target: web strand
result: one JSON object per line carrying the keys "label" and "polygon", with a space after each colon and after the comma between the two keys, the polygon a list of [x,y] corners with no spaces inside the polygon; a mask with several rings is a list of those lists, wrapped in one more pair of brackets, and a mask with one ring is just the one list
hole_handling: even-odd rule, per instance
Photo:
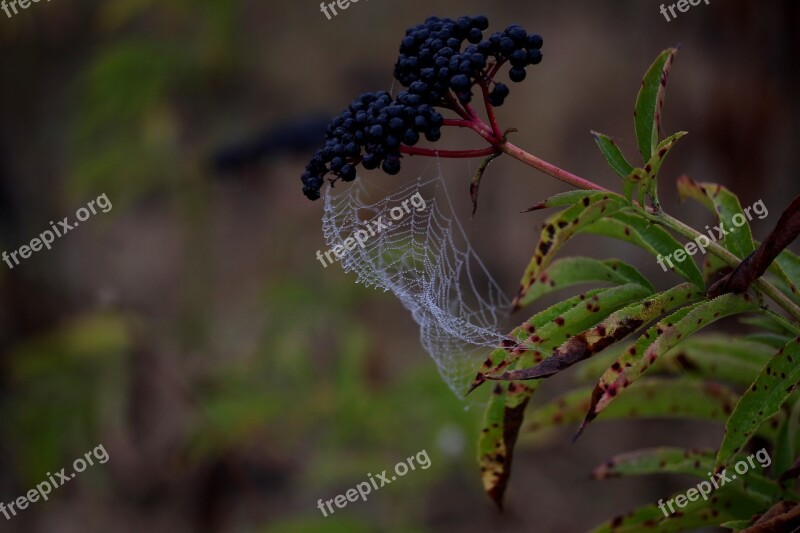
{"label": "web strand", "polygon": [[[435,362],[442,377],[455,394],[462,398],[488,350],[496,347],[507,337],[499,331],[503,318],[507,317],[512,303],[491,275],[471,245],[456,215],[439,168],[436,178],[420,178],[387,195],[367,180],[359,178],[349,185],[326,189],[324,196],[323,234],[329,247],[345,246],[346,240],[371,226],[376,234],[363,240],[364,247],[357,245],[339,260],[345,272],[355,272],[357,282],[394,293],[419,325],[421,344]],[[382,197],[378,202],[370,203],[376,189]],[[379,231],[375,230],[376,225],[385,226]]]}

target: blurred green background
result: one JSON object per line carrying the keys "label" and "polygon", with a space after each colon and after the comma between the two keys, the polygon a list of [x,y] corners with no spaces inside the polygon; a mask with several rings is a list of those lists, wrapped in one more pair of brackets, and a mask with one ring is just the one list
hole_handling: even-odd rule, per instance
{"label": "blurred green background", "polygon": [[[800,4],[792,0],[729,0],[698,6],[668,24],[652,0],[478,1],[363,0],[329,21],[314,2],[203,0],[60,1],[34,4],[11,19],[0,13],[0,242],[10,252],[104,192],[114,207],[12,269],[0,267],[0,501],[11,501],[101,443],[111,456],[9,521],[0,516],[0,530],[41,532],[562,531],[579,531],[686,485],[685,479],[671,477],[593,482],[588,472],[614,453],[656,445],[715,446],[723,429],[697,423],[621,422],[597,425],[573,446],[568,431],[540,444],[523,446],[515,459],[507,512],[500,516],[482,493],[474,447],[483,413],[452,395],[419,343],[419,329],[395,298],[357,285],[337,267],[322,269],[313,254],[326,247],[320,229],[321,206],[302,197],[299,175],[320,138],[320,126],[364,90],[390,90],[397,46],[406,28],[432,15],[487,14],[495,31],[515,22],[545,36],[544,59],[498,113],[503,126],[519,128],[515,143],[556,164],[613,188],[618,185],[588,135],[591,128],[614,136],[633,154],[632,107],[642,74],[659,51],[678,42],[683,45],[670,79],[664,127],[691,132],[663,170],[662,197],[667,209],[695,226],[709,223],[698,207],[678,205],[673,181],[681,174],[722,183],[739,194],[744,206],[763,198],[771,216],[753,227],[761,239],[790,198],[799,192],[798,101]],[[467,183],[475,162],[441,163],[468,235],[499,282],[512,293],[531,253],[540,216],[518,213],[565,186],[501,157],[484,179],[478,216],[470,220]],[[433,463],[325,519],[317,508],[317,499],[328,499],[423,449]],[[657,282],[662,274],[655,262],[631,249],[613,250],[614,256],[631,261]],[[567,251],[608,257],[608,244],[583,237]],[[442,144],[452,147],[475,146],[471,136],[445,135]],[[559,376],[542,391],[550,397],[569,383]],[[411,180],[425,163],[410,162],[402,175]]]}

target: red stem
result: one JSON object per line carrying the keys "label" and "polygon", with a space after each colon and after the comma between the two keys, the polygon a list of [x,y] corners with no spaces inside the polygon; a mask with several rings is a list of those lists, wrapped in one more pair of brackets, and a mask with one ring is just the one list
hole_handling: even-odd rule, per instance
{"label": "red stem", "polygon": [[402,153],[410,155],[417,155],[431,157],[456,158],[467,158],[484,157],[498,153],[499,149],[494,146],[481,149],[467,150],[439,150],[433,149],[412,147],[401,145],[400,150]]}
{"label": "red stem", "polygon": [[503,136],[495,116],[494,107],[489,102],[489,92],[486,80],[482,80],[479,84],[481,88],[483,95],[486,110],[489,121],[492,128],[493,134],[496,139],[502,139]]}

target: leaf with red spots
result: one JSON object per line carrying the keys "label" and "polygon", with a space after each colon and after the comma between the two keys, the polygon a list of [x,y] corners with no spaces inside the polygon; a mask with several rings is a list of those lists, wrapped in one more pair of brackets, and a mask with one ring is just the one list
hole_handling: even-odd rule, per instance
{"label": "leaf with red spots", "polygon": [[[646,531],[654,531],[662,533],[693,531],[704,526],[718,525],[724,522],[749,519],[755,514],[764,511],[770,504],[757,495],[746,492],[741,486],[741,481],[727,483],[714,492],[706,501],[698,494],[695,501],[687,501],[685,490],[662,499],[663,512],[658,502],[644,506],[623,515],[618,516],[592,530],[592,533],[640,533]],[[685,507],[678,507],[673,501],[681,496]],[[672,502],[672,509],[676,511],[674,514],[669,512],[668,502]]]}
{"label": "leaf with red spots", "polygon": [[682,448],[660,447],[619,454],[594,469],[591,476],[596,479],[605,479],[624,476],[670,473],[686,474],[702,478],[706,478],[709,471],[714,468],[715,450],[686,449]]}
{"label": "leaf with red spots", "polygon": [[[659,358],[651,372],[685,375],[745,386],[749,385],[774,351],[761,343],[748,341],[742,338],[719,334],[694,335]],[[630,343],[620,345],[586,361],[580,365],[575,375],[580,382],[595,381],[625,351],[634,344]]]}
{"label": "leaf with red spots", "polygon": [[[532,363],[535,351],[532,343],[537,339],[536,334],[546,325],[553,324],[556,318],[578,307],[583,307],[586,301],[592,301],[604,294],[608,289],[595,289],[558,303],[538,313],[513,330],[508,336],[508,340],[501,346],[492,351],[488,358],[484,361],[472,383],[470,392],[486,381],[485,375],[514,364],[521,357],[528,357]],[[550,349],[558,345],[554,344]],[[521,343],[526,342],[527,346]],[[537,338],[541,342],[542,338]]]}
{"label": "leaf with red spots", "polygon": [[636,136],[642,158],[645,163],[649,161],[657,147],[658,143],[665,89],[669,73],[674,57],[677,52],[677,48],[669,48],[661,53],[645,74],[642,85],[637,97],[634,113]]}
{"label": "leaf with red spots", "polygon": [[[631,243],[643,249],[655,257],[671,255],[675,251],[683,247],[675,238],[660,227],[652,224],[641,216],[627,212],[618,212],[611,218],[605,218],[587,226],[581,229],[581,232],[606,236]],[[674,270],[699,288],[706,288],[702,275],[694,262],[689,257],[682,262],[673,261]]]}
{"label": "leaf with red spots", "polygon": [[486,369],[488,361],[485,362],[476,380],[497,379],[490,376],[508,368],[523,354],[532,353],[532,362],[527,367],[546,359],[555,348],[578,333],[597,324],[612,313],[633,301],[637,301],[649,295],[650,290],[638,284],[630,283],[622,286],[606,289],[583,299],[579,296],[579,304],[554,317],[550,322],[535,328],[529,333],[525,330],[525,336],[519,339],[519,344],[509,345],[502,360],[497,364],[492,356],[493,367]]}
{"label": "leaf with red spots", "polygon": [[597,144],[612,170],[623,178],[628,177],[634,168],[627,160],[613,139],[603,134],[592,131],[594,137]]}
{"label": "leaf with red spots", "polygon": [[[538,387],[538,383],[524,384],[495,384],[485,412],[484,426],[481,432],[478,444],[478,457],[484,489],[498,507],[502,509],[503,498],[510,476],[514,447],[525,408],[530,398]],[[527,349],[514,353],[515,341],[527,340],[534,332],[551,323],[559,316],[578,306],[583,306],[586,299],[604,293],[601,288],[561,302],[537,314],[517,328],[509,335],[508,345],[494,350],[484,364],[473,382],[473,389],[485,381],[484,374],[489,372],[513,354],[516,360],[510,363],[533,364],[533,351]]]}
{"label": "leaf with red spots", "polygon": [[[685,175],[678,178],[678,190],[682,200],[689,197],[698,201],[716,215],[719,223],[723,224],[722,230],[728,231],[728,235],[723,235],[722,240],[723,245],[732,253],[741,259],[751,254],[755,249],[747,214],[743,211],[738,197],[725,187],[712,183],[697,183]],[[715,239],[719,231],[714,231]]]}
{"label": "leaf with red spots", "polygon": [[548,208],[566,206],[571,206],[580,203],[583,199],[597,194],[597,191],[593,190],[572,190],[549,197],[548,199],[529,208],[525,212],[529,212]]}
{"label": "leaf with red spots", "polygon": [[679,139],[688,133],[682,131],[674,134],[665,139],[658,144],[649,161],[645,164],[644,171],[646,176],[640,186],[639,205],[645,205],[645,194],[651,198],[655,207],[660,209],[660,205],[658,200],[657,183],[657,178],[664,161],[666,157]]}
{"label": "leaf with red spots", "polygon": [[[615,288],[594,290],[571,298],[535,315],[512,332],[506,345],[493,351],[487,359],[473,382],[472,389],[486,381],[485,374],[497,369],[517,365],[531,366],[542,357],[541,353],[548,353],[560,343],[565,331],[579,331],[604,318],[610,313],[631,301],[639,299],[649,294],[649,290],[637,284],[628,284]],[[496,384],[486,410],[484,426],[478,444],[480,466],[485,490],[501,509],[503,497],[510,475],[514,447],[526,405],[538,386],[538,381],[527,384],[512,382],[508,384]]]}
{"label": "leaf with red spots", "polygon": [[534,282],[524,298],[520,301],[520,306],[525,307],[541,297],[555,291],[579,284],[593,282],[612,283],[618,285],[628,283],[637,283],[653,291],[652,284],[635,268],[622,261],[614,259],[602,261],[596,259],[581,257],[570,257],[554,261]]}
{"label": "leaf with red spots", "polygon": [[478,444],[478,457],[484,489],[502,511],[504,494],[510,477],[514,448],[524,416],[525,409],[533,393],[534,389],[523,384],[510,383],[506,384],[496,384],[485,414],[484,426]]}
{"label": "leaf with red spots", "polygon": [[704,294],[691,284],[685,283],[646,299],[629,305],[615,312],[598,324],[573,336],[554,351],[552,356],[545,359],[532,368],[510,371],[491,378],[503,380],[524,380],[548,377],[561,371],[600,352],[607,347],[623,339],[658,317],[679,307],[703,298]]}
{"label": "leaf with red spots", "polygon": [[562,246],[583,227],[597,220],[611,215],[629,205],[624,198],[613,193],[600,192],[589,196],[567,209],[550,217],[545,223],[533,256],[523,275],[517,295],[513,303],[514,310],[519,309],[527,292],[549,265]]}
{"label": "leaf with red spots", "polygon": [[642,336],[633,348],[618,359],[603,375],[596,386],[592,396],[592,401],[584,422],[578,432],[579,435],[587,424],[605,408],[628,387],[648,370],[658,358],[697,331],[726,316],[757,310],[758,306],[751,298],[731,294],[684,308],[662,320]]}
{"label": "leaf with red spots", "polygon": [[751,385],[741,397],[727,423],[725,435],[716,460],[718,466],[727,465],[736,453],[740,451],[763,421],[778,412],[781,406],[800,383],[800,337],[789,342],[770,359]]}
{"label": "leaf with red spots", "polygon": [[[627,419],[677,418],[724,422],[731,411],[737,399],[737,394],[726,386],[684,378],[643,378],[635,387],[628,390],[598,416],[598,420],[605,421]],[[563,425],[580,423],[591,403],[592,387],[580,387],[557,397],[542,406],[536,406],[529,414],[523,428],[526,438],[537,438],[542,436],[546,430]]]}

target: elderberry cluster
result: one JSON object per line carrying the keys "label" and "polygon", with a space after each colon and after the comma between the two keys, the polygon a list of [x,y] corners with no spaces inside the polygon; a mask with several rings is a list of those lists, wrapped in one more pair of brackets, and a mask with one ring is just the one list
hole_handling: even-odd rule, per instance
{"label": "elderberry cluster", "polygon": [[349,182],[355,179],[358,163],[368,170],[379,168],[392,176],[400,171],[401,146],[413,147],[423,135],[430,143],[439,140],[444,119],[437,107],[458,111],[459,106],[471,102],[473,85],[479,84],[488,90],[493,85],[488,95],[489,105],[501,106],[510,92],[507,85],[492,80],[498,67],[508,61],[511,65],[509,78],[518,83],[526,77],[525,67],[541,62],[542,38],[514,25],[483,40],[483,32],[490,26],[486,16],[453,19],[433,17],[407,31],[400,47],[400,55],[394,70],[394,77],[408,90],[399,93],[394,100],[387,92],[365,93],[354,100],[348,108],[332,120],[327,129],[324,147],[315,153],[302,175],[303,193],[311,200],[318,200],[325,175],[331,173],[338,179]]}
{"label": "elderberry cluster", "polygon": [[[518,25],[511,25],[502,32],[495,32],[487,39],[483,40],[483,32],[490,24],[485,16],[476,17],[461,17],[457,21],[447,18],[430,17],[424,23],[409,29],[401,44],[399,58],[395,66],[394,77],[413,93],[420,94],[427,103],[446,106],[450,89],[462,104],[470,103],[472,96],[471,88],[477,83],[489,81],[486,69],[490,59],[496,64],[510,61],[509,78],[516,83],[525,80],[527,66],[541,63],[543,39],[537,34],[529,34]],[[505,84],[496,83],[490,94],[490,103],[496,107],[502,105],[510,90]],[[469,44],[461,50],[466,40]]]}
{"label": "elderberry cluster", "polygon": [[356,166],[359,162],[368,171],[379,167],[390,176],[400,172],[400,145],[413,146],[419,141],[422,134],[431,143],[439,140],[444,117],[429,104],[422,103],[420,96],[401,91],[394,102],[388,92],[365,93],[356,98],[346,110],[332,120],[327,129],[325,146],[316,152],[307,166],[302,178],[304,186],[303,193],[310,199],[315,200],[319,198],[324,175],[329,171],[348,183],[356,178]]}

